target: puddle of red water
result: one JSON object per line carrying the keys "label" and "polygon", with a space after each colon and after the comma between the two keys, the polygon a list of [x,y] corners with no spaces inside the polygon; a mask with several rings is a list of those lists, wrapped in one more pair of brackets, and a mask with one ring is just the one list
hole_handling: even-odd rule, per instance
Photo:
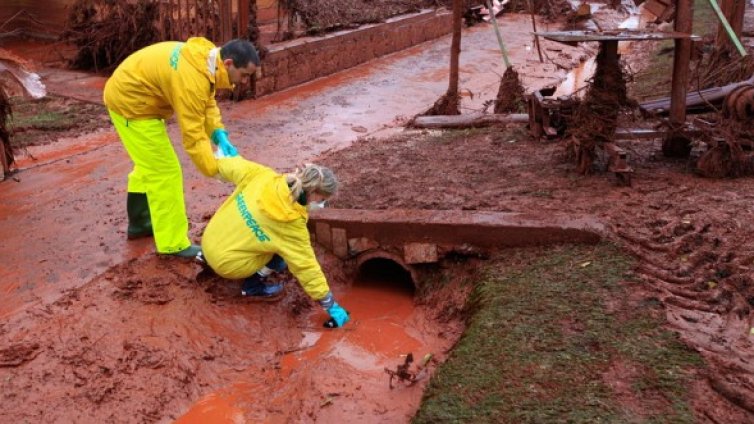
{"label": "puddle of red water", "polygon": [[[390,358],[392,363],[403,354],[410,352],[417,352],[422,346],[421,342],[407,332],[406,325],[414,309],[412,294],[407,290],[394,286],[381,286],[377,283],[356,284],[340,301],[355,316],[342,331],[306,331],[299,347],[303,350],[285,356],[281,362],[282,371],[286,373],[296,368],[298,363],[310,361],[318,357],[329,356],[338,357],[358,369],[364,369]],[[312,327],[320,325],[319,321],[312,321]],[[314,316],[314,320],[321,320],[322,316]]]}
{"label": "puddle of red water", "polygon": [[[211,393],[197,402],[191,410],[176,421],[177,424],[202,424],[213,423],[220,424],[224,423],[231,424],[241,424],[245,422],[242,410],[234,405],[238,400],[237,396],[225,394]],[[236,393],[252,391],[251,389],[240,383],[233,389]]]}
{"label": "puddle of red water", "polygon": [[[357,374],[361,391],[371,398],[392,398],[391,405],[401,411],[404,416],[412,415],[421,398],[421,389],[409,395],[391,391],[388,386],[388,376],[384,371],[385,367],[393,369],[404,361],[406,353],[412,353],[416,359],[437,349],[438,340],[426,336],[411,324],[420,312],[414,306],[412,288],[388,283],[361,283],[357,282],[346,292],[339,295],[338,300],[352,314],[352,320],[343,329],[329,330],[322,328],[322,322],[328,317],[323,312],[317,311],[309,316],[298,347],[281,358],[278,371],[279,377],[276,382],[268,381],[265,388],[253,387],[251,381],[240,380],[230,387],[208,394],[179,419],[177,423],[235,423],[245,412],[259,414],[260,410],[245,411],[249,404],[241,405],[234,403],[234,399],[258,399],[263,397],[275,405],[280,399],[280,393],[296,392],[303,397],[315,395],[311,393],[298,393],[299,387],[293,387],[301,382],[300,374],[311,372],[335,361],[346,364],[351,374]],[[360,406],[351,405],[343,406],[346,400],[341,398],[341,409],[322,409],[320,419],[325,417],[356,418]],[[275,416],[267,416],[263,422],[285,422]],[[359,415],[361,420],[371,420],[368,415]]]}

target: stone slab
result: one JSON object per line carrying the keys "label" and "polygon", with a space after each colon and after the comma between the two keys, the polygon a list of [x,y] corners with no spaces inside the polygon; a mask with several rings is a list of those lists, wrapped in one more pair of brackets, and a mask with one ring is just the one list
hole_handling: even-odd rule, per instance
{"label": "stone slab", "polygon": [[489,248],[502,248],[567,243],[582,243],[593,244],[599,242],[605,232],[604,225],[594,217],[586,215],[549,214],[538,216],[526,214],[477,211],[392,210],[352,210],[328,208],[311,213],[310,218],[310,228],[320,223],[326,223],[332,227],[342,229],[352,238],[365,237],[384,245],[399,246],[407,243],[458,244],[466,243]]}

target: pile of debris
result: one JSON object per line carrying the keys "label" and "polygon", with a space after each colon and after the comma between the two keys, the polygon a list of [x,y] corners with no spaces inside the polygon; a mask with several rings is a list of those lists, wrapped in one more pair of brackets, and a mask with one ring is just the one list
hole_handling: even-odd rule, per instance
{"label": "pile of debris", "polygon": [[525,113],[527,109],[525,94],[525,90],[519,76],[518,72],[512,67],[508,67],[502,77],[494,105],[494,113],[498,114],[511,113]]}
{"label": "pile of debris", "polygon": [[135,3],[127,2],[115,2],[100,0],[78,0],[71,7],[64,32],[61,36],[61,40],[75,45],[78,49],[77,53],[71,64],[74,68],[99,71],[111,71],[130,54],[139,49],[159,41],[160,32],[156,25],[159,18],[159,3],[148,0],[139,0]]}
{"label": "pile of debris", "polygon": [[556,20],[573,12],[573,5],[567,0],[509,0],[505,2],[505,11],[517,13],[533,13],[542,16],[551,21]]}
{"label": "pile of debris", "polygon": [[[696,171],[702,176],[714,178],[735,177],[754,175],[754,131],[749,124],[754,117],[754,60],[749,56],[735,59],[724,53],[714,53],[700,62],[697,66],[696,87],[689,90],[686,100],[686,113],[701,114],[700,118],[695,119],[694,129],[701,135],[694,137],[709,148],[698,158]],[[645,102],[640,105],[645,114],[653,116],[661,116],[669,114],[670,101],[668,97]]]}
{"label": "pile of debris", "polygon": [[436,6],[436,2],[431,0],[378,0],[374,1],[364,0],[281,0],[280,5],[292,16],[298,16],[303,23],[307,34],[319,34],[340,29],[355,28],[362,24],[383,22],[387,18],[402,14],[417,12],[424,8]]}
{"label": "pile of debris", "polygon": [[[77,0],[71,7],[61,40],[75,45],[78,49],[76,56],[71,63],[74,68],[98,71],[112,71],[119,63],[136,50],[160,41],[181,40],[193,35],[200,34],[212,41],[219,42],[222,38],[220,2],[139,0],[132,2],[117,2],[109,0]],[[256,44],[263,53],[264,49],[258,46],[259,32],[256,22],[257,11],[256,2],[249,2],[248,19],[248,27],[238,30],[235,20],[232,24],[238,34]]]}
{"label": "pile of debris", "polygon": [[567,151],[570,157],[576,161],[578,173],[587,174],[591,173],[596,154],[596,147],[613,141],[618,122],[618,118],[621,113],[638,105],[627,96],[624,71],[615,52],[611,52],[606,48],[606,44],[602,44],[596,59],[597,66],[594,77],[582,101],[577,101],[569,121],[566,125]]}
{"label": "pile of debris", "polygon": [[11,167],[15,161],[12,142],[13,134],[10,124],[12,118],[11,95],[27,95],[33,98],[40,98],[46,96],[46,88],[42,83],[39,76],[31,71],[32,67],[28,62],[4,49],[0,49],[0,163],[1,169],[0,182],[11,175]]}
{"label": "pile of debris", "polygon": [[2,177],[0,180],[4,180],[10,173],[10,167],[14,161],[14,157],[11,144],[11,134],[8,125],[12,115],[12,111],[10,101],[4,89],[0,88],[0,162],[2,165]]}

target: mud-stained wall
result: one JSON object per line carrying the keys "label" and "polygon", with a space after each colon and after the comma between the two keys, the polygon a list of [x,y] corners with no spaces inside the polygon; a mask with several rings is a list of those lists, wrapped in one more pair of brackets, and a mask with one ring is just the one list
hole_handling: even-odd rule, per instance
{"label": "mud-stained wall", "polygon": [[263,95],[278,91],[358,65],[374,58],[389,54],[450,33],[452,26],[452,14],[444,10],[431,10],[392,19],[383,24],[375,25],[367,25],[355,30],[337,32],[320,38],[299,39],[270,46],[262,67],[263,77],[257,81],[256,91],[257,95]]}
{"label": "mud-stained wall", "polygon": [[[7,22],[2,31],[11,31],[18,28],[22,28],[32,33],[58,34],[63,28],[67,17],[68,9],[75,0],[2,0],[0,3],[0,24]],[[12,21],[8,22],[12,17]]]}
{"label": "mud-stained wall", "polygon": [[267,24],[276,22],[278,18],[279,0],[257,0],[257,20],[258,24]]}

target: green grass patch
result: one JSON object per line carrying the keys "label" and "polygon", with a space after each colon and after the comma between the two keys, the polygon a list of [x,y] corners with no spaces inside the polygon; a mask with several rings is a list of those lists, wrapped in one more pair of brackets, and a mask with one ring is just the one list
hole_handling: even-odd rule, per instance
{"label": "green grass patch", "polygon": [[[655,43],[645,42],[646,47],[653,49],[648,61],[643,69],[637,72],[634,77],[634,81],[630,86],[630,95],[640,101],[667,96],[670,94],[672,74],[674,41],[670,39]],[[718,26],[718,21],[714,12],[706,0],[694,0],[694,12],[693,33],[704,37],[716,34]]]}
{"label": "green grass patch", "polygon": [[18,129],[25,129],[30,128],[51,131],[68,129],[74,126],[74,117],[69,114],[51,111],[50,112],[42,111],[43,112],[22,115],[20,114],[14,114],[14,118],[12,122],[14,127]]}
{"label": "green grass patch", "polygon": [[[472,295],[470,306],[471,314],[467,329],[448,359],[432,377],[414,423],[457,422],[484,423],[630,422],[692,422],[694,418],[687,391],[697,369],[702,366],[702,359],[679,341],[676,334],[664,329],[665,321],[657,302],[644,302],[639,305],[628,305],[626,289],[620,283],[633,261],[609,244],[595,246],[564,246],[544,250],[526,249],[505,251],[503,255],[489,261]],[[615,381],[626,383],[618,386],[611,385]]]}
{"label": "green grass patch", "polygon": [[32,99],[21,97],[11,97],[12,117],[9,121],[9,127],[14,133],[11,142],[14,147],[21,147],[46,144],[54,142],[65,136],[76,136],[102,128],[110,125],[104,106],[56,96],[49,95],[41,99]]}
{"label": "green grass patch", "polygon": [[64,100],[53,96],[49,96],[38,100],[19,97],[15,97],[11,99],[11,103],[13,112],[11,124],[14,129],[22,131],[32,130],[51,131],[57,131],[69,129],[75,126],[76,122],[75,109],[70,105],[65,104]]}

